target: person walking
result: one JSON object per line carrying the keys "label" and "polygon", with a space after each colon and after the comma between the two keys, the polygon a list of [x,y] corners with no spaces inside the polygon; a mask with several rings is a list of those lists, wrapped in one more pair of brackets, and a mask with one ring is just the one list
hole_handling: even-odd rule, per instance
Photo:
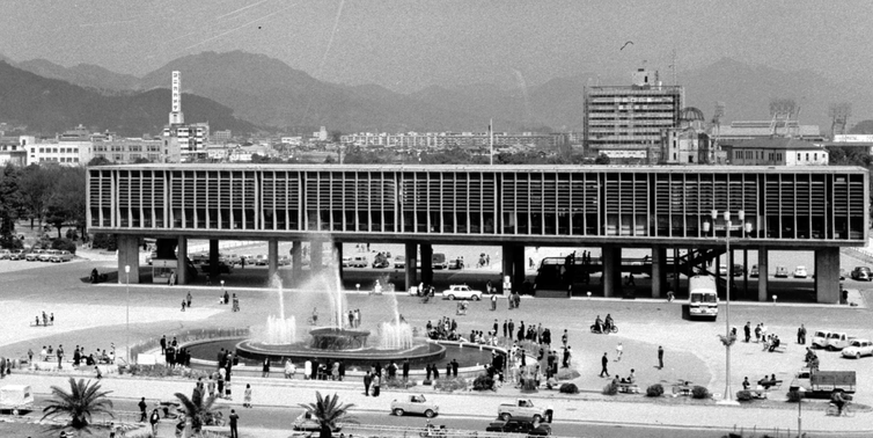
{"label": "person walking", "polygon": [[623,353],[623,346],[621,342],[618,342],[618,343],[615,349],[616,349],[616,357],[615,361],[618,362],[621,360]]}
{"label": "person walking", "polygon": [[238,425],[239,417],[233,408],[229,416],[230,438],[239,438],[238,429]]}
{"label": "person walking", "polygon": [[148,415],[147,414],[147,404],[144,397],[143,396],[138,404],[138,406],[140,410],[140,422],[145,423],[147,420]]}
{"label": "person walking", "polygon": [[247,383],[244,391],[244,395],[243,406],[248,408],[252,408],[251,399],[252,401],[252,390],[251,385]]}
{"label": "person walking", "polygon": [[286,360],[284,368],[284,375],[286,379],[293,379],[296,372],[296,366],[292,363],[290,359],[286,359]]}
{"label": "person walking", "polygon": [[491,305],[491,309],[492,311],[496,311],[497,307],[497,298],[496,294],[492,294],[490,299]]}
{"label": "person walking", "polygon": [[157,437],[157,426],[160,420],[160,417],[158,409],[154,409],[151,414],[149,418],[149,422],[152,430],[152,434]]}
{"label": "person walking", "polygon": [[363,378],[363,382],[365,390],[365,396],[369,396],[370,388],[372,381],[372,376],[370,370],[367,370]]}
{"label": "person walking", "polygon": [[749,344],[751,336],[751,332],[750,321],[747,321],[747,322],[744,327],[744,341]]}
{"label": "person walking", "polygon": [[659,365],[658,366],[659,369],[663,369],[664,365],[663,359],[664,355],[664,351],[662,346],[659,346],[658,349],[657,353]]}
{"label": "person walking", "polygon": [[187,307],[190,308],[192,304],[192,296],[190,291],[189,290],[186,297]]}
{"label": "person walking", "polygon": [[608,372],[608,362],[609,364],[608,356],[606,352],[605,351],[601,359],[602,369],[600,373],[600,377],[604,377],[604,373],[608,378],[610,375]]}

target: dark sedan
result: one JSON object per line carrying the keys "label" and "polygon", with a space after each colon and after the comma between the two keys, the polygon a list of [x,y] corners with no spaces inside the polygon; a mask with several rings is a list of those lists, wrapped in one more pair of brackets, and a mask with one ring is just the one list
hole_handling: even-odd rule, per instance
{"label": "dark sedan", "polygon": [[490,423],[486,430],[487,432],[520,433],[526,434],[529,436],[544,436],[551,435],[551,428],[548,424],[542,423],[534,423],[527,420],[515,419],[511,419],[506,421],[498,421]]}

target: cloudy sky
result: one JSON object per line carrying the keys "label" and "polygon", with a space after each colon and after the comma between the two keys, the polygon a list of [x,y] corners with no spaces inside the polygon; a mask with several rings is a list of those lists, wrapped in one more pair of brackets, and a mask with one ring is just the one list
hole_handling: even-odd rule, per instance
{"label": "cloudy sky", "polygon": [[873,64],[873,4],[869,0],[811,1],[598,0],[477,1],[465,0],[1,0],[0,5],[0,53],[17,61],[42,58],[67,66],[82,63],[96,64],[118,72],[141,75],[179,57],[204,51],[243,50],[275,57],[320,79],[349,84],[376,83],[400,91],[411,91],[435,84],[447,85],[480,82],[507,84],[539,84],[556,77],[592,72],[606,76],[623,75],[642,64],[669,72],[674,58],[679,71],[704,66],[723,57],[790,70],[810,69],[835,79],[869,80]]}

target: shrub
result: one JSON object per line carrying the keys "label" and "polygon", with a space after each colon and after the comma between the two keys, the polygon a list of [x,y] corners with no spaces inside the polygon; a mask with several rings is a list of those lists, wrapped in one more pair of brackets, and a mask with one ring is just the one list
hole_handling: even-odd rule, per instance
{"label": "shrub", "polygon": [[22,241],[16,237],[12,235],[9,235],[0,237],[0,247],[7,249],[22,249],[24,246]]}
{"label": "shrub", "polygon": [[705,387],[697,385],[692,388],[692,397],[696,399],[705,399],[710,397],[710,395],[709,391]]}
{"label": "shrub", "polygon": [[649,397],[659,397],[663,395],[664,393],[664,387],[660,383],[655,383],[657,384],[650,385],[647,389],[645,394]]}
{"label": "shrub", "polygon": [[576,370],[572,368],[559,368],[558,372],[555,376],[557,380],[574,380],[582,375]]}
{"label": "shrub", "polygon": [[388,379],[384,382],[384,387],[392,389],[407,389],[414,386],[418,383],[411,379],[396,378]]}
{"label": "shrub", "polygon": [[72,240],[64,238],[59,239],[55,239],[51,244],[51,249],[64,250],[71,252],[69,253],[76,254],[76,244]]}
{"label": "shrub", "polygon": [[491,377],[486,374],[482,374],[477,376],[473,382],[473,389],[478,391],[489,390],[493,390],[494,386],[494,382],[492,377]]}
{"label": "shrub", "polygon": [[93,237],[92,248],[102,248],[108,251],[113,251],[117,250],[117,242],[115,234],[95,233]]}
{"label": "shrub", "polygon": [[578,394],[579,392],[578,386],[572,383],[565,383],[560,386],[559,391],[560,393],[573,394]]}
{"label": "shrub", "polygon": [[616,395],[618,392],[618,387],[619,385],[613,381],[611,381],[606,385],[605,385],[602,391],[602,394],[607,395],[611,395],[609,396]]}
{"label": "shrub", "polygon": [[750,391],[746,390],[741,390],[736,393],[736,397],[737,401],[741,402],[745,402],[750,401],[753,399],[752,393]]}
{"label": "shrub", "polygon": [[795,390],[793,390],[788,392],[787,397],[788,401],[794,403],[800,402],[803,397],[803,393],[799,391]]}
{"label": "shrub", "polygon": [[459,377],[457,378],[449,378],[436,380],[434,388],[439,391],[452,392],[458,390],[466,390],[468,385],[466,379]]}

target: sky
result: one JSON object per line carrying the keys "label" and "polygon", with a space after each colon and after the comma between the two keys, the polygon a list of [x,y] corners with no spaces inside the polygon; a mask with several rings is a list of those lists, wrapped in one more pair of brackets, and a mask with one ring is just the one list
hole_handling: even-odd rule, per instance
{"label": "sky", "polygon": [[541,84],[553,78],[592,73],[606,77],[627,76],[637,67],[657,68],[664,74],[702,67],[725,57],[755,65],[765,65],[785,70],[811,69],[835,80],[869,81],[873,65],[873,3],[869,0],[812,1],[808,0],[731,1],[677,0],[528,0],[143,0],[0,0],[0,54],[18,61],[41,58],[66,66],[82,63],[95,64],[117,72],[140,76],[182,56],[207,51],[242,50],[274,57],[321,80],[352,85],[374,83],[405,93],[434,85],[454,85],[485,82],[506,86]]}

